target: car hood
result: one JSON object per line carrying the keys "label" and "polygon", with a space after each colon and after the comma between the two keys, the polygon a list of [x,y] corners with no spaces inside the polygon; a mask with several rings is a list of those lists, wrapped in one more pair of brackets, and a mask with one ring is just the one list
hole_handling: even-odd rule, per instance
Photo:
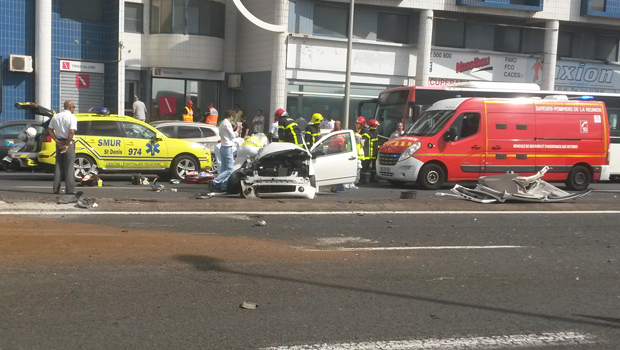
{"label": "car hood", "polygon": [[291,143],[285,142],[274,142],[266,146],[259,151],[256,157],[256,160],[264,159],[264,158],[284,156],[286,157],[304,155],[308,157],[311,157],[310,153],[305,149],[301,147]]}
{"label": "car hood", "polygon": [[386,141],[381,147],[380,152],[391,153],[401,153],[410,146],[416,142],[420,141],[424,142],[423,138],[411,136],[404,136],[400,137]]}

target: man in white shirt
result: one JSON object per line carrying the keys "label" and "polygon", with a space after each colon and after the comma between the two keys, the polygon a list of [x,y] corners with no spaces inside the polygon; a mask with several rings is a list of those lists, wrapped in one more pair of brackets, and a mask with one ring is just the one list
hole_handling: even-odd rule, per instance
{"label": "man in white shirt", "polygon": [[143,102],[139,100],[137,95],[134,95],[133,112],[134,119],[135,118],[139,120],[144,121],[145,121],[146,115],[147,110],[144,103]]}
{"label": "man in white shirt", "polygon": [[257,116],[253,118],[252,124],[254,125],[253,132],[254,134],[263,133],[264,131],[264,126],[265,118],[262,114],[262,110],[260,108],[257,112]]}
{"label": "man in white shirt", "polygon": [[56,159],[53,186],[53,192],[56,194],[60,193],[61,183],[63,179],[65,183],[65,194],[75,194],[74,164],[75,158],[75,154],[74,137],[77,130],[77,118],[73,113],[75,109],[75,105],[73,101],[65,101],[64,106],[64,110],[53,117],[48,127],[48,131],[51,137],[56,143]]}
{"label": "man in white shirt", "polygon": [[213,189],[225,190],[225,185],[232,171],[234,162],[233,153],[234,139],[238,137],[238,135],[235,131],[237,125],[233,126],[231,123],[234,117],[234,112],[229,110],[225,112],[225,117],[219,125],[219,133],[221,140],[220,146],[221,162],[221,168],[218,169],[219,174],[212,182]]}

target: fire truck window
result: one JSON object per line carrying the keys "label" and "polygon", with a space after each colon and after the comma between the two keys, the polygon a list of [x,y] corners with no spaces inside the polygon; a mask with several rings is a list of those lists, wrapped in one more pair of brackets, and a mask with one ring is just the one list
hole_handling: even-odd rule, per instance
{"label": "fire truck window", "polygon": [[452,126],[456,127],[457,131],[457,136],[456,141],[461,140],[470,137],[474,135],[478,132],[480,119],[480,115],[477,113],[463,113],[457,117],[457,119],[453,122]]}

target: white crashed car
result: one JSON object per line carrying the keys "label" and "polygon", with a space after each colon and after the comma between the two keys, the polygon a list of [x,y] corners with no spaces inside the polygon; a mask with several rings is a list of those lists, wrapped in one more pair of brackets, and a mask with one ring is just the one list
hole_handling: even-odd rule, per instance
{"label": "white crashed car", "polygon": [[310,150],[290,143],[279,142],[270,144],[260,150],[254,159],[250,159],[242,166],[234,172],[229,181],[229,189],[235,189],[247,198],[292,197],[314,199],[319,187],[337,184],[351,183],[355,181],[357,169],[357,152],[354,134],[352,130],[343,130],[323,136]]}

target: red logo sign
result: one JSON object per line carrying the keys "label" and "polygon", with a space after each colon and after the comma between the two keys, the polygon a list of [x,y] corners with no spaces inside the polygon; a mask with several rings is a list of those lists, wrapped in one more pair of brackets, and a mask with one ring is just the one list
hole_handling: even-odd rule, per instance
{"label": "red logo sign", "polygon": [[485,66],[488,66],[490,63],[490,57],[485,57],[481,58],[476,57],[472,61],[466,62],[460,62],[456,63],[456,73],[458,73],[468,71],[477,68]]}
{"label": "red logo sign", "polygon": [[176,97],[162,96],[160,99],[159,110],[160,114],[176,114]]}
{"label": "red logo sign", "polygon": [[70,64],[70,62],[63,61],[62,64],[62,69],[65,70],[69,70],[71,69]]}
{"label": "red logo sign", "polygon": [[77,74],[76,75],[76,80],[75,84],[76,88],[89,88],[89,75]]}
{"label": "red logo sign", "polygon": [[155,69],[154,71],[154,75],[159,76],[161,76],[161,69]]}

